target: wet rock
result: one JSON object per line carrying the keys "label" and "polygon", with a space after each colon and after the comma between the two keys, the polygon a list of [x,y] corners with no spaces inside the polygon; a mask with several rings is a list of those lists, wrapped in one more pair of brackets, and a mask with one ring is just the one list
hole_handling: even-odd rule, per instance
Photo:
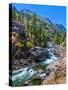
{"label": "wet rock", "polygon": [[45,49],[40,47],[35,47],[31,49],[30,48],[30,52],[35,61],[35,62],[39,62],[45,60],[46,60],[46,57],[47,59],[49,52],[48,54],[48,50]]}
{"label": "wet rock", "polygon": [[30,84],[30,80],[24,82],[24,86],[28,86]]}
{"label": "wet rock", "polygon": [[44,70],[40,69],[39,68],[38,73],[43,73],[43,71]]}

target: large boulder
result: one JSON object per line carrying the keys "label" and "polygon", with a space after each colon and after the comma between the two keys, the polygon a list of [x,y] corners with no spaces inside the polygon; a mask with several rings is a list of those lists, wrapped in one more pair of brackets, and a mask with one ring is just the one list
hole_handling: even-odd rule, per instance
{"label": "large boulder", "polygon": [[62,60],[56,61],[58,60],[54,61],[47,66],[46,70],[45,74],[46,72],[46,76],[43,82],[42,83],[43,85],[48,84],[62,84],[66,83],[66,59],[65,56]]}
{"label": "large boulder", "polygon": [[32,60],[30,56],[29,58],[25,59],[12,59],[12,70],[17,70],[21,68],[28,67],[32,67],[30,66],[35,64],[35,63],[33,59]]}
{"label": "large boulder", "polygon": [[18,59],[25,59],[29,58],[30,54],[29,50],[26,50],[24,51],[20,49],[18,49],[15,55],[15,58]]}
{"label": "large boulder", "polygon": [[49,53],[48,50],[45,49],[40,47],[35,47],[31,49],[30,50],[31,56],[33,57],[36,62],[42,61],[47,59],[45,58],[47,58]]}

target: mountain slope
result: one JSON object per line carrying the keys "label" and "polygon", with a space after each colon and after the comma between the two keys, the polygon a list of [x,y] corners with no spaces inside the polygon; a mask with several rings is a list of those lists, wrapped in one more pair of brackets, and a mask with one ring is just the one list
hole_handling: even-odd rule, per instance
{"label": "mountain slope", "polygon": [[[60,43],[64,42],[66,35],[66,30],[64,26],[62,25],[52,23],[48,18],[45,18],[45,19],[41,16],[37,15],[36,13],[31,11],[27,9],[22,9],[24,10],[18,11],[14,6],[12,9],[12,19],[17,21],[24,25],[25,27],[25,31],[28,32],[32,32],[29,34],[33,33],[33,38],[34,36],[33,40],[35,38],[36,39],[40,38],[39,40],[42,41],[41,39],[42,38],[44,42],[44,38],[45,40],[48,36],[49,40],[50,40],[56,43],[56,44],[60,44]],[[36,37],[38,32],[39,34],[39,36],[37,38]],[[36,40],[37,43],[39,41],[37,40]],[[40,36],[41,35],[42,33],[42,36]],[[31,37],[32,39],[32,36]]]}

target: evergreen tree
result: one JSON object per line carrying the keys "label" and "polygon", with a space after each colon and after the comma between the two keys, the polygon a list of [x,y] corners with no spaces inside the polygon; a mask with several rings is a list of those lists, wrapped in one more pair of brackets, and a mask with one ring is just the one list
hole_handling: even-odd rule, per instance
{"label": "evergreen tree", "polygon": [[19,13],[18,18],[18,20],[21,24],[21,17]]}
{"label": "evergreen tree", "polygon": [[36,14],[34,12],[32,23],[32,31],[34,38],[34,44],[36,44],[35,39],[36,41]]}

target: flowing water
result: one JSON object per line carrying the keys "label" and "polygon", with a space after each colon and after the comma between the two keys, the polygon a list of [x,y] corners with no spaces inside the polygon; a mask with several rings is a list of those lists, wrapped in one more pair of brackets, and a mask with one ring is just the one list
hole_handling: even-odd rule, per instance
{"label": "flowing water", "polygon": [[[46,75],[43,69],[43,71],[38,70],[40,71],[35,70],[33,67],[35,67],[35,64],[34,66],[23,68],[22,68],[18,70],[13,71],[12,73],[12,77],[10,76],[11,81],[12,79],[13,86],[17,86],[18,85],[19,86],[24,85],[24,82],[30,80],[31,80],[31,79],[34,75],[37,76],[38,76],[42,79],[44,79]],[[48,58],[45,60],[44,60],[40,63],[38,63],[38,65],[42,65],[45,69],[46,65],[47,65],[53,61],[58,59],[59,58],[55,56],[51,51],[52,46],[51,43],[47,49],[49,52]],[[44,49],[45,51],[45,48]]]}

